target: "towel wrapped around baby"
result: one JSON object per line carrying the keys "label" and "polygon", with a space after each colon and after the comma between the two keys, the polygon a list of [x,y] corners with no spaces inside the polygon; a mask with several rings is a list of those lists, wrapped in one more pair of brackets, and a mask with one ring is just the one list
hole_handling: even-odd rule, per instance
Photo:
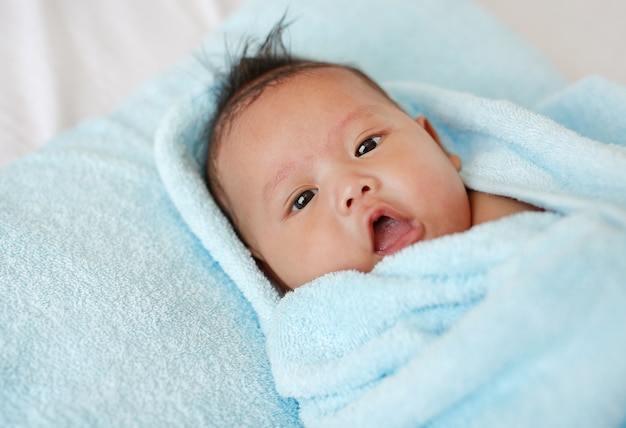
{"label": "towel wrapped around baby", "polygon": [[383,85],[411,116],[425,114],[434,125],[447,149],[463,159],[462,178],[469,188],[523,200],[544,209],[539,212],[525,212],[474,227],[467,232],[418,243],[382,260],[370,274],[348,271],[330,273],[279,298],[207,194],[198,171],[204,151],[199,117],[211,111],[211,96],[203,93],[178,107],[163,124],[157,140],[157,161],[163,180],[182,215],[255,308],[267,340],[267,347],[278,392],[299,402],[302,421],[311,426],[615,426],[626,423],[626,141],[626,89],[600,78],[589,78],[544,101],[535,113],[504,101],[491,100],[412,82],[399,82]]}

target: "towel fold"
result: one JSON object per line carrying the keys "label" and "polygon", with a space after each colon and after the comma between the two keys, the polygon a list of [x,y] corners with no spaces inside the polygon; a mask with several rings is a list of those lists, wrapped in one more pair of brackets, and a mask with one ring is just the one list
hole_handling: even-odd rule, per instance
{"label": "towel fold", "polygon": [[[328,274],[288,294],[277,306],[267,338],[268,350],[279,393],[299,400],[303,422],[312,426],[382,426],[616,426],[626,421],[626,258],[626,120],[611,125],[607,143],[588,139],[541,115],[508,103],[406,82],[387,86],[411,114],[424,113],[432,120],[450,151],[462,154],[464,165],[462,175],[467,185],[477,190],[507,195],[544,207],[544,212],[525,212],[474,227],[467,232],[413,245],[379,263],[370,274],[347,271]],[[576,85],[583,96],[551,100],[551,112],[563,108],[574,109],[576,100],[602,99],[593,128],[626,105],[626,97],[616,97],[613,84],[596,79]],[[611,90],[612,98],[605,97],[603,90]],[[605,100],[619,101],[615,107]]]}
{"label": "towel fold", "polygon": [[[483,99],[474,96],[408,82],[387,85],[389,90],[410,115],[424,114],[432,121],[448,150],[460,155],[463,160],[462,178],[468,187],[487,192],[509,196],[530,202],[541,207],[566,213],[596,203],[606,203],[626,207],[626,194],[621,180],[626,156],[626,89],[601,77],[591,77],[580,82],[540,104],[539,110],[556,117],[562,124],[508,102]],[[594,136],[595,141],[583,135]]]}

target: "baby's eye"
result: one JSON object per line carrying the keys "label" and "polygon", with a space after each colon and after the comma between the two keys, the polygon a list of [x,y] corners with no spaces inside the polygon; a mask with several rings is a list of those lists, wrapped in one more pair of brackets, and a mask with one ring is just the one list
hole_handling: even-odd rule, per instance
{"label": "baby's eye", "polygon": [[292,211],[297,211],[302,209],[310,202],[317,192],[316,190],[307,190],[298,195],[294,202],[292,207]]}
{"label": "baby's eye", "polygon": [[355,155],[357,157],[359,157],[367,153],[376,148],[380,141],[381,137],[370,137],[360,143],[356,150]]}

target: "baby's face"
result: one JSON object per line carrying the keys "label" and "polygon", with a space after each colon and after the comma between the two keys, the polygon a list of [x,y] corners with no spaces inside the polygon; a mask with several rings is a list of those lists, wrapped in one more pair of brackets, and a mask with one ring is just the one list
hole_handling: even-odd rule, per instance
{"label": "baby's face", "polygon": [[217,160],[219,176],[237,227],[254,255],[287,287],[295,288],[326,273],[349,269],[368,272],[383,258],[413,243],[468,229],[471,223],[470,208],[466,190],[450,158],[434,138],[423,118],[413,120],[382,95],[348,70],[337,68],[321,68],[297,75],[273,87],[266,88],[260,97],[240,113],[225,137]]}

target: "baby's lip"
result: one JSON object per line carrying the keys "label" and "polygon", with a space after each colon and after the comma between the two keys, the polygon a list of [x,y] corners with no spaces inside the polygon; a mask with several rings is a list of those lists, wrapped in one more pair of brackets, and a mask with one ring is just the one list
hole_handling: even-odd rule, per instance
{"label": "baby's lip", "polygon": [[405,217],[388,208],[381,208],[371,213],[369,217],[369,226],[372,245],[374,252],[382,256],[390,255],[406,247],[423,239],[425,232],[423,225],[417,221]]}

